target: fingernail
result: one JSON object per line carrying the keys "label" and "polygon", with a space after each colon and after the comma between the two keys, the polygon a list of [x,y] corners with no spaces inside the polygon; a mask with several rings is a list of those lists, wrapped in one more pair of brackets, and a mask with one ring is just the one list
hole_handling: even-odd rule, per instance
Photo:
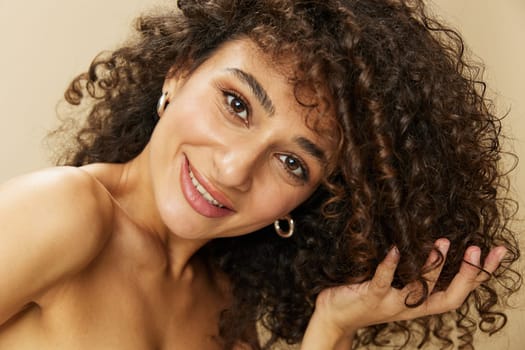
{"label": "fingernail", "polygon": [[503,260],[503,259],[507,253],[507,249],[505,247],[501,247],[498,249],[497,256],[497,257],[499,261]]}
{"label": "fingernail", "polygon": [[477,264],[479,264],[481,253],[480,249],[479,248],[475,248],[473,249],[472,249],[469,255],[470,255],[470,259],[472,263]]}
{"label": "fingernail", "polygon": [[400,254],[398,249],[397,246],[394,245],[391,249],[392,250],[392,254],[395,256],[399,256]]}
{"label": "fingernail", "polygon": [[387,254],[386,258],[393,263],[397,263],[397,262],[399,259],[399,251],[397,247],[396,246],[392,246],[389,250]]}
{"label": "fingernail", "polygon": [[438,248],[441,253],[445,255],[447,253],[450,246],[450,241],[447,239],[443,239],[445,240],[441,240],[438,245]]}

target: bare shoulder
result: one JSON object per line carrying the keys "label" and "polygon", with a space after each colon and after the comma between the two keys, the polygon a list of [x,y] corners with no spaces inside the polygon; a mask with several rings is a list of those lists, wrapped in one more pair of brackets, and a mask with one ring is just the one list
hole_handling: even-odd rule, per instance
{"label": "bare shoulder", "polygon": [[48,228],[60,228],[62,232],[67,232],[69,228],[75,231],[83,231],[88,230],[95,234],[102,233],[102,228],[110,223],[112,212],[112,202],[104,188],[91,176],[85,172],[75,167],[54,167],[14,178],[0,186],[0,216],[5,224],[13,223],[19,227],[25,227],[38,226],[40,230]]}
{"label": "bare shoulder", "polygon": [[90,175],[79,169],[71,167],[56,167],[17,177],[0,186],[0,324],[14,314],[27,303],[34,301],[40,295],[60,281],[79,272],[94,259],[107,242],[112,230],[113,204],[105,189]]}

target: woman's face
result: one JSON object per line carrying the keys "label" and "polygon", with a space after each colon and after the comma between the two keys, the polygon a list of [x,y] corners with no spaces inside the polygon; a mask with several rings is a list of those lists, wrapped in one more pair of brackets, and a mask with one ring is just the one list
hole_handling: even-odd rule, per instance
{"label": "woman's face", "polygon": [[210,238],[242,235],[263,227],[288,213],[309,197],[317,187],[323,175],[329,148],[322,138],[306,125],[305,117],[309,110],[298,104],[287,78],[276,70],[253,42],[246,39],[226,43],[188,77],[167,79],[163,91],[168,93],[169,103],[152,136],[149,147],[150,168],[156,204],[166,226],[175,234],[184,238]]}

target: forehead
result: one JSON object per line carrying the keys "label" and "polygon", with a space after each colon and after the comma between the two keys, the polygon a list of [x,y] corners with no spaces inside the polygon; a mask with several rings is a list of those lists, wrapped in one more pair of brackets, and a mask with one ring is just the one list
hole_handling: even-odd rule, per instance
{"label": "forehead", "polygon": [[[295,75],[293,69],[284,65],[282,60],[276,60],[269,54],[264,52],[256,43],[249,39],[245,38],[228,41],[217,48],[213,53],[199,68],[207,70],[214,70],[218,73],[234,68],[241,69],[252,75],[268,90],[276,90],[281,93],[287,94],[293,92],[293,88],[292,79]],[[279,88],[272,89],[277,85]]]}

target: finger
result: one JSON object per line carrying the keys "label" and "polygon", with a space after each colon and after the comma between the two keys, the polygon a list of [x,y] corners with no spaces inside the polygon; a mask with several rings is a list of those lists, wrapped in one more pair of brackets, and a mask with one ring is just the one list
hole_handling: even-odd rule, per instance
{"label": "finger", "polygon": [[446,290],[441,292],[437,292],[431,295],[426,302],[422,305],[422,309],[417,311],[424,313],[420,316],[441,313],[457,309],[461,306],[471,291],[476,288],[479,284],[476,280],[479,272],[479,268],[481,252],[479,247],[475,246],[471,246],[465,251],[464,260],[461,265],[459,272],[455,276]]}
{"label": "finger", "polygon": [[[424,266],[423,271],[427,270],[428,271],[421,276],[427,281],[428,289],[428,294],[432,293],[436,283],[439,278],[445,262],[447,253],[450,246],[450,241],[445,238],[440,238],[435,243],[435,248],[431,251],[427,260]],[[440,254],[443,259],[438,266],[436,265],[440,258]]]}
{"label": "finger", "polygon": [[489,279],[500,264],[507,251],[506,247],[500,246],[492,249],[489,253],[485,259],[482,272],[477,275],[476,282],[481,283],[485,282]]}
{"label": "finger", "polygon": [[458,273],[453,280],[451,284],[458,278],[461,280],[464,280],[471,284],[475,284],[475,280],[480,270],[481,266],[480,267],[481,249],[476,246],[469,246],[465,252],[462,264]]}
{"label": "finger", "polygon": [[[465,251],[464,260],[459,270],[447,289],[448,290],[436,292],[429,296],[426,302],[417,308],[409,309],[398,315],[398,319],[409,319],[447,312],[459,308],[464,302],[472,290],[479,286],[481,282],[479,276],[481,251],[479,247],[471,246]],[[485,260],[483,269],[492,274],[496,270],[507,251],[505,247],[496,247],[490,251]]]}
{"label": "finger", "polygon": [[407,304],[413,307],[417,306],[425,302],[427,296],[431,294],[439,277],[442,270],[448,249],[450,245],[449,239],[441,238],[436,241],[423,267],[422,279],[407,284],[402,290],[402,294]]}
{"label": "finger", "polygon": [[377,295],[383,295],[389,291],[394,277],[395,272],[399,259],[399,252],[397,248],[393,246],[387,254],[385,258],[378,266],[370,283],[370,290]]}

